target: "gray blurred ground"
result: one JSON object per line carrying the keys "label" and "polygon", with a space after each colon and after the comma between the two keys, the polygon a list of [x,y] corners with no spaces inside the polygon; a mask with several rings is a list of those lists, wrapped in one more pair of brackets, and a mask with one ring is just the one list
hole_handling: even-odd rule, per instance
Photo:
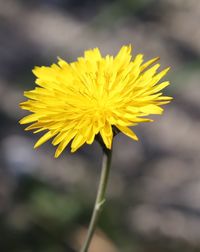
{"label": "gray blurred ground", "polygon": [[135,130],[140,139],[138,143],[120,135],[115,138],[113,164],[108,192],[108,202],[100,220],[100,226],[92,245],[91,252],[134,251],[200,251],[200,86],[199,82],[200,72],[200,0],[187,0],[99,1],[75,1],[47,0],[39,1],[1,0],[0,5],[0,167],[0,251],[4,252],[17,251],[21,252],[38,251],[71,251],[78,248],[84,237],[94,200],[98,177],[100,171],[101,151],[97,144],[83,147],[78,153],[72,154],[67,149],[60,159],[55,160],[53,156],[54,150],[50,143],[46,144],[38,150],[33,150],[33,143],[38,137],[24,131],[17,121],[26,114],[18,108],[18,103],[24,100],[22,91],[34,88],[34,79],[30,70],[36,65],[50,65],[59,56],[71,62],[87,48],[99,47],[103,53],[115,54],[123,44],[134,44],[134,53],[144,52],[146,59],[160,55],[162,67],[171,66],[169,77],[171,85],[166,92],[174,97],[174,101],[166,106],[164,115],[155,117],[154,123],[137,126]]}

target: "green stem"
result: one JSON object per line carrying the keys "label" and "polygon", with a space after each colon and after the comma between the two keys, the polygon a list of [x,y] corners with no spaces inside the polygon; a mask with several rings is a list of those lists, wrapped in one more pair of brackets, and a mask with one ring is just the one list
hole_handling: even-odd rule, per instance
{"label": "green stem", "polygon": [[98,188],[97,195],[94,208],[93,211],[90,223],[88,230],[87,236],[84,243],[82,248],[80,252],[87,252],[93,235],[96,227],[99,215],[102,209],[105,202],[105,196],[108,179],[110,168],[111,164],[112,150],[111,150],[104,148],[103,149],[103,156],[102,167],[99,185]]}

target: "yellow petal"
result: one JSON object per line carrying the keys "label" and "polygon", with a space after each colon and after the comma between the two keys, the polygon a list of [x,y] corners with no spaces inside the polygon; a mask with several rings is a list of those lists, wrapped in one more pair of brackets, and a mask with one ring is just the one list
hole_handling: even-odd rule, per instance
{"label": "yellow petal", "polygon": [[94,140],[95,136],[95,132],[94,132],[92,123],[91,123],[86,127],[84,127],[78,131],[82,134],[80,135],[83,135],[85,137],[87,144],[91,144]]}
{"label": "yellow petal", "polygon": [[42,128],[38,129],[33,132],[34,134],[47,130],[46,128]]}
{"label": "yellow petal", "polygon": [[27,116],[26,116],[19,121],[20,124],[25,124],[33,122],[38,120],[39,118],[38,114],[32,114]]}
{"label": "yellow petal", "polygon": [[143,61],[143,54],[140,54],[136,55],[136,56],[133,62],[134,65],[140,66]]}
{"label": "yellow petal", "polygon": [[166,82],[162,82],[162,83],[155,86],[151,91],[151,93],[156,93],[168,86],[169,86],[170,82],[168,81],[164,81]]}
{"label": "yellow petal", "polygon": [[95,137],[95,133],[92,131],[91,131],[87,138],[87,142],[86,140],[87,144],[92,144],[94,140]]}
{"label": "yellow petal", "polygon": [[64,60],[62,58],[58,57],[58,64],[61,68],[68,69],[69,68],[69,64]]}
{"label": "yellow petal", "polygon": [[84,55],[85,59],[89,60],[93,60],[97,61],[101,59],[101,54],[98,48],[94,48],[93,50],[89,50],[85,51]]}
{"label": "yellow petal", "polygon": [[68,134],[68,130],[67,132],[65,131],[66,132],[61,132],[53,139],[52,143],[54,146],[59,144],[59,143],[65,139]]}
{"label": "yellow petal", "polygon": [[108,127],[103,127],[100,131],[101,136],[103,140],[103,141],[108,149],[111,149],[112,144],[113,134]]}
{"label": "yellow petal", "polygon": [[167,73],[170,69],[170,67],[169,67],[165,69],[153,77],[152,82],[154,84],[161,80]]}
{"label": "yellow petal", "polygon": [[145,69],[154,63],[161,58],[157,57],[155,58],[154,58],[148,61],[143,64],[142,63],[140,70],[141,68],[141,71],[145,70]]}
{"label": "yellow petal", "polygon": [[34,148],[36,148],[43,144],[43,143],[47,141],[51,138],[57,133],[49,131],[41,137],[36,143],[34,146]]}
{"label": "yellow petal", "polygon": [[43,125],[37,122],[35,123],[34,123],[25,128],[25,131],[39,129],[37,128],[43,127]]}
{"label": "yellow petal", "polygon": [[59,156],[66,147],[68,144],[76,134],[77,132],[78,131],[70,130],[72,131],[68,131],[68,133],[62,141],[61,141],[56,150],[55,155],[56,158]]}
{"label": "yellow petal", "polygon": [[162,114],[163,110],[162,108],[156,105],[152,104],[148,105],[145,106],[140,108],[141,112],[143,112],[149,114]]}
{"label": "yellow petal", "polygon": [[138,141],[138,138],[134,132],[129,128],[124,126],[116,125],[117,128],[123,133],[134,140]]}
{"label": "yellow petal", "polygon": [[73,140],[71,146],[71,152],[74,152],[83,145],[86,141],[85,136],[84,138],[81,134],[77,134]]}

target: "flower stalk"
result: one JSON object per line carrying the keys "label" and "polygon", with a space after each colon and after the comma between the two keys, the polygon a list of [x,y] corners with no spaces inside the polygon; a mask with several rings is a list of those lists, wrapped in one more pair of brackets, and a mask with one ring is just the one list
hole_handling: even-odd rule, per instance
{"label": "flower stalk", "polygon": [[102,210],[106,200],[105,198],[106,190],[108,182],[109,173],[111,165],[112,151],[112,149],[102,148],[103,150],[103,156],[101,172],[99,184],[95,203],[92,215],[87,234],[85,241],[82,248],[80,252],[87,252],[94,233],[97,223],[100,213]]}

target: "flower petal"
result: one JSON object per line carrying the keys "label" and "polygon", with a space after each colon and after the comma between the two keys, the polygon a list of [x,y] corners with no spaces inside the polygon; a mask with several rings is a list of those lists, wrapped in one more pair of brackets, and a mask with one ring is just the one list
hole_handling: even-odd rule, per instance
{"label": "flower petal", "polygon": [[116,125],[117,128],[123,133],[129,137],[136,141],[138,141],[138,138],[134,132],[129,128],[124,126]]}
{"label": "flower petal", "polygon": [[45,142],[49,140],[51,138],[57,133],[55,132],[48,131],[48,132],[41,137],[36,143],[34,146],[34,148],[37,148]]}
{"label": "flower petal", "polygon": [[66,147],[68,144],[76,134],[77,132],[73,130],[69,131],[68,131],[66,136],[65,137],[60,143],[57,148],[55,154],[55,158],[57,158],[62,152]]}
{"label": "flower petal", "polygon": [[86,141],[85,136],[84,138],[81,134],[77,134],[74,138],[71,145],[71,152],[74,152],[83,145]]}

